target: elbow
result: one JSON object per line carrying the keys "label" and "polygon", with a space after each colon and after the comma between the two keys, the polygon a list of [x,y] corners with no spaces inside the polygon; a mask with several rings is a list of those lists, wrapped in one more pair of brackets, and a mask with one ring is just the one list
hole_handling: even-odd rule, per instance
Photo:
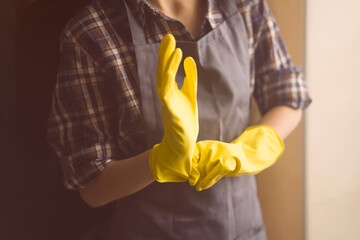
{"label": "elbow", "polygon": [[89,206],[93,208],[97,208],[106,205],[106,203],[102,201],[101,200],[97,194],[93,194],[89,188],[82,188],[84,189],[80,189],[79,192],[80,196],[85,203]]}
{"label": "elbow", "polygon": [[295,112],[295,120],[296,118],[295,122],[296,122],[295,126],[297,126],[300,122],[303,116],[303,109],[298,109],[294,110]]}

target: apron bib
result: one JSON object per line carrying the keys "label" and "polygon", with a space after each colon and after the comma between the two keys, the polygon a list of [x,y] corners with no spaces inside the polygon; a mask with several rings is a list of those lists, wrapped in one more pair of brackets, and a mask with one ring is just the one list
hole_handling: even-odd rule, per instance
{"label": "apron bib", "polygon": [[[115,240],[124,239],[183,239],[231,240],[235,239],[248,240],[265,240],[266,236],[262,221],[261,211],[257,196],[255,175],[223,178],[210,189],[198,192],[186,182],[182,183],[161,183],[155,182],[144,189],[132,195],[117,201],[117,210],[112,224],[109,239]],[[187,42],[177,41],[177,46],[183,50],[183,59],[188,56],[193,57],[197,65],[198,79],[199,140],[218,140],[226,142],[230,142],[240,135],[248,125],[250,101],[250,62],[248,52],[247,34],[243,20],[233,0],[225,0],[218,2],[226,20],[197,42]],[[132,34],[136,56],[143,114],[146,136],[146,146],[148,150],[162,140],[164,130],[162,125],[161,106],[156,90],[156,75],[160,43],[152,44],[147,43],[143,29],[134,18],[132,13],[125,3]],[[181,89],[185,74],[182,63],[175,79]]]}

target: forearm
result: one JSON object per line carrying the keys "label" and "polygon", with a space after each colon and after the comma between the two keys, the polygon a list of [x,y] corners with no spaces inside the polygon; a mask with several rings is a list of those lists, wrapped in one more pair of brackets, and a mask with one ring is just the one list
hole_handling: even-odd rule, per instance
{"label": "forearm", "polygon": [[139,191],[153,182],[154,178],[149,167],[149,160],[150,150],[149,150],[140,154],[130,158],[118,161],[114,161],[108,164],[95,182],[85,188],[80,190],[80,195],[87,204],[93,207],[98,207],[106,204]]}
{"label": "forearm", "polygon": [[258,124],[259,125],[267,125],[273,127],[279,135],[283,140],[294,130],[300,121],[302,116],[302,109],[294,109],[290,107],[286,106],[278,106],[269,110],[260,120]]}

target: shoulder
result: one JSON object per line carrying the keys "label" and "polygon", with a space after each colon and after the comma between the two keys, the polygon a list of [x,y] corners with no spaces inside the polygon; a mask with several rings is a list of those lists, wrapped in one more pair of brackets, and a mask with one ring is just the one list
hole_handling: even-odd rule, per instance
{"label": "shoulder", "polygon": [[267,0],[235,0],[239,12],[242,16],[248,32],[250,38],[256,37],[256,36],[260,30],[261,31],[263,27],[267,22],[270,23],[269,20],[272,21],[271,16],[271,14]]}
{"label": "shoulder", "polygon": [[235,2],[237,6],[240,13],[242,13],[246,11],[249,11],[249,9],[251,6],[251,4],[252,0],[235,0]]}
{"label": "shoulder", "polygon": [[267,0],[235,0],[237,6],[240,13],[244,14],[259,15],[259,16],[263,14],[264,12],[268,10],[268,5]]}
{"label": "shoulder", "polygon": [[78,45],[82,49],[94,57],[101,55],[104,51],[110,47],[127,44],[130,41],[128,32],[129,28],[125,10],[121,0],[93,0],[87,5],[80,9],[75,16],[68,21],[62,32],[60,39],[61,43],[66,40]]}

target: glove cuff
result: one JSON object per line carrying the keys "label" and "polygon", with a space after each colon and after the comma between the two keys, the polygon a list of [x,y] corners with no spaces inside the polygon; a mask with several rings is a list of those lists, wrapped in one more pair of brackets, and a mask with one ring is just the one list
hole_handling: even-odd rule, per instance
{"label": "glove cuff", "polygon": [[155,180],[159,182],[162,182],[160,177],[158,175],[159,170],[157,166],[157,161],[159,154],[159,149],[160,144],[156,144],[152,149],[150,152],[149,160],[149,164],[151,172]]}

